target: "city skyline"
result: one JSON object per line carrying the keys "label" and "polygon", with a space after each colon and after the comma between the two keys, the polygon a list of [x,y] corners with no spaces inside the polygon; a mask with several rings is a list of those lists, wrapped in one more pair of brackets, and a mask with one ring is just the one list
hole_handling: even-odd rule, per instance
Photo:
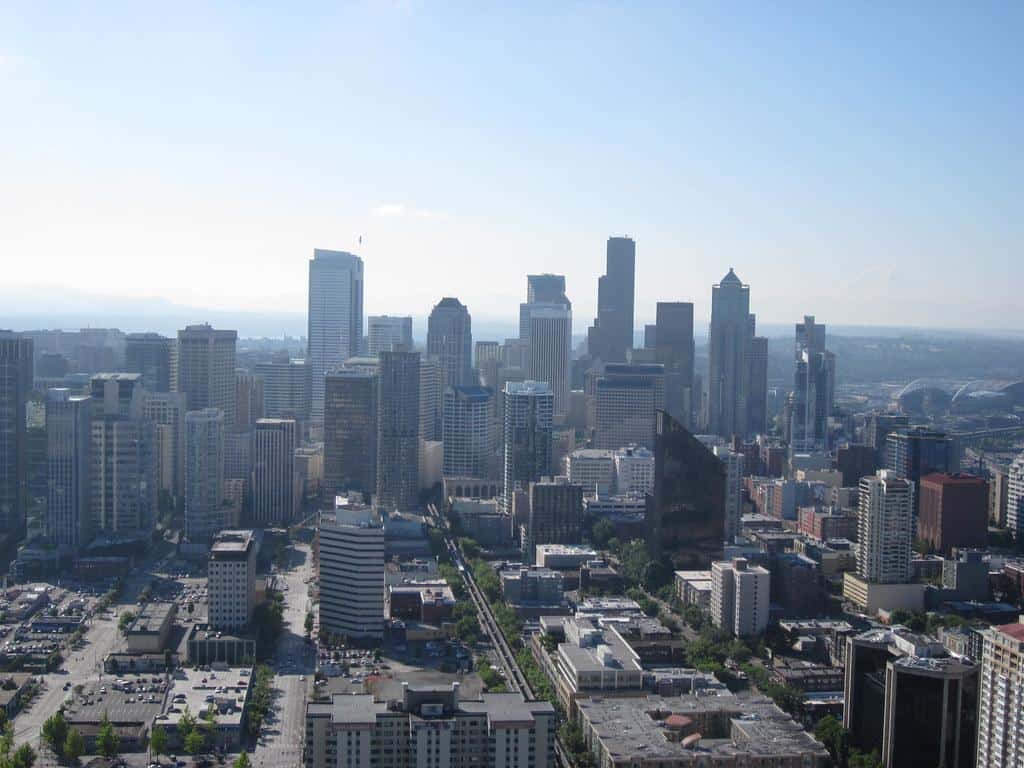
{"label": "city skyline", "polygon": [[[151,10],[134,9],[115,16],[9,8],[0,18],[0,95],[19,118],[0,127],[6,153],[0,200],[7,214],[0,242],[7,259],[2,304],[61,305],[55,286],[118,297],[143,293],[199,308],[299,312],[305,301],[303,272],[311,247],[356,251],[366,261],[368,286],[366,312],[423,314],[441,296],[457,294],[478,318],[484,305],[515,314],[523,273],[564,272],[578,322],[596,316],[595,281],[603,271],[602,243],[609,234],[629,234],[637,240],[636,321],[651,320],[655,301],[694,301],[697,319],[708,315],[706,289],[731,266],[759,291],[759,315],[768,323],[789,323],[792,300],[833,324],[1013,328],[1023,300],[1002,277],[1013,265],[1020,236],[1020,154],[1013,145],[1022,105],[1011,73],[1022,69],[1013,31],[1020,29],[1020,10],[1008,6],[986,15],[957,10],[941,17],[892,12],[883,17],[839,9],[788,15],[752,9],[737,22],[718,11],[655,9],[634,16],[612,6],[530,10],[497,20],[476,9],[426,11],[414,3],[362,5],[286,19],[270,9],[250,14],[243,25],[211,9],[156,20]],[[624,39],[634,41],[632,56],[604,56]],[[148,36],[116,33],[121,29],[160,29]],[[482,40],[505,42],[506,60]],[[109,269],[91,268],[101,252]],[[317,44],[342,37],[347,46]],[[178,61],[187,39],[189,61]]]}

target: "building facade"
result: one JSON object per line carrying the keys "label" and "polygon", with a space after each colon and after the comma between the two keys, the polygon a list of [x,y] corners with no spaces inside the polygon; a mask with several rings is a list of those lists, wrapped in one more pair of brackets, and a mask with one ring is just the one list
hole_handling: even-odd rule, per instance
{"label": "building facade", "polygon": [[252,523],[256,527],[284,527],[292,523],[294,518],[294,454],[296,446],[296,422],[289,419],[259,419],[256,424],[253,443]]}
{"label": "building facade", "polygon": [[444,297],[433,309],[428,318],[427,345],[427,355],[440,361],[442,370],[442,391],[451,386],[462,386],[476,383],[472,371],[472,342],[471,317],[467,308],[455,297]]}
{"label": "building facade", "polygon": [[254,532],[250,530],[224,530],[215,535],[210,549],[208,569],[208,618],[210,627],[218,631],[239,632],[247,628],[252,618],[256,603],[256,570],[258,549]]}
{"label": "building facade", "polygon": [[627,352],[633,345],[635,285],[635,242],[629,237],[609,237],[606,248],[606,272],[598,280],[598,312],[594,324],[588,330],[588,352],[591,358],[607,362],[625,362]]}
{"label": "building facade", "polygon": [[219,530],[224,527],[223,498],[225,443],[224,413],[215,407],[187,412],[185,419],[186,444],[185,477],[185,536],[192,545],[208,545]]}
{"label": "building facade", "polygon": [[492,419],[492,391],[486,387],[476,386],[450,387],[446,390],[443,421],[443,475],[447,477],[487,477],[490,473],[491,457],[493,452]]}
{"label": "building facade", "polygon": [[764,567],[749,564],[745,558],[736,558],[730,561],[713,562],[711,569],[711,616],[716,626],[738,637],[755,637],[763,634],[767,627],[769,616],[770,573]]}
{"label": "building facade", "polygon": [[225,429],[234,429],[236,410],[236,352],[237,332],[233,330],[215,330],[208,324],[190,325],[178,333],[178,391],[185,394],[188,410],[201,410],[207,408],[218,408],[224,413]]}
{"label": "building facade", "polygon": [[319,612],[321,633],[353,638],[382,639],[384,630],[384,573],[385,537],[381,518],[371,507],[352,505],[321,513],[318,529],[320,592]]}
{"label": "building facade", "polygon": [[368,316],[367,321],[368,347],[367,352],[370,356],[377,356],[382,351],[388,351],[396,344],[411,348],[413,344],[412,323],[412,316],[393,316],[383,315],[381,316]]}
{"label": "building facade", "polygon": [[554,405],[553,394],[549,384],[543,382],[506,382],[504,393],[504,449],[503,494],[504,510],[510,513],[512,509],[512,497],[515,490],[526,490],[529,484],[550,474],[552,459],[552,425]]}
{"label": "building facade", "polygon": [[337,492],[357,491],[368,497],[376,492],[379,378],[377,372],[353,368],[341,368],[326,375],[324,410],[324,447],[323,451],[325,496],[329,499]]}
{"label": "building facade", "polygon": [[47,506],[47,534],[61,554],[75,554],[91,539],[93,523],[90,502],[90,486],[92,401],[89,397],[72,395],[69,389],[48,389],[46,396],[47,478],[48,491]]}
{"label": "building facade", "polygon": [[420,383],[420,354],[408,350],[395,349],[380,353],[378,408],[377,467],[377,505],[386,512],[412,510],[418,506],[419,477]]}

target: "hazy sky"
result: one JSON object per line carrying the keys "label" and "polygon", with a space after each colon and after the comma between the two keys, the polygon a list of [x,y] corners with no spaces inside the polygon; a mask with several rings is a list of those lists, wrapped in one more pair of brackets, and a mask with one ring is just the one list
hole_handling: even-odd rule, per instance
{"label": "hazy sky", "polygon": [[752,307],[764,321],[790,322],[809,312],[830,323],[1024,327],[1020,274],[1024,259],[1024,4],[878,3],[331,3],[152,4],[3,2],[0,13],[0,286],[34,300],[40,286],[61,286],[98,294],[158,296],[182,304],[225,309],[304,310],[308,260],[314,246],[355,250],[366,259],[366,311],[424,314],[441,295],[457,295],[479,316],[515,315],[529,271],[565,272],[579,327],[592,318],[607,235],[628,233],[637,239],[637,322],[651,318],[655,300],[693,300],[700,318],[709,311],[710,287],[731,265],[752,288]]}

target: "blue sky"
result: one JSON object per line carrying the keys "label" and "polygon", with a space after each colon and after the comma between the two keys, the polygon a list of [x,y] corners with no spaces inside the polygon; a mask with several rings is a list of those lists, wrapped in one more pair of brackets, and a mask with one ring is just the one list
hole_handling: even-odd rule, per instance
{"label": "blue sky", "polygon": [[425,314],[441,295],[458,295],[481,317],[514,316],[529,271],[565,272],[579,328],[593,316],[606,236],[625,232],[637,238],[637,320],[650,319],[657,300],[692,300],[706,317],[712,284],[731,266],[752,286],[752,308],[767,322],[790,322],[809,312],[831,323],[1021,328],[1024,300],[1018,284],[1024,231],[1024,4],[822,4],[498,3],[198,4],[183,2],[156,9],[150,4],[3,3],[0,7],[0,283],[38,305],[58,287],[111,296],[152,296],[199,307],[293,311],[305,308],[306,263],[314,246],[358,250],[366,261],[368,312]]}

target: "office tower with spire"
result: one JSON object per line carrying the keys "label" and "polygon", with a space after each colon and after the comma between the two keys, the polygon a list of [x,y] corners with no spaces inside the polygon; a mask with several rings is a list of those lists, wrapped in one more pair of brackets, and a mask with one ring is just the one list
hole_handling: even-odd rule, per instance
{"label": "office tower with spire", "polygon": [[150,392],[155,393],[172,391],[172,350],[174,343],[173,339],[154,333],[131,333],[125,337],[125,371],[142,374],[142,385]]}
{"label": "office tower with spire", "polygon": [[237,332],[233,330],[216,330],[208,324],[189,325],[178,333],[178,391],[186,395],[188,410],[216,408],[223,412],[225,429],[234,430],[236,405],[236,352]]}
{"label": "office tower with spire", "polygon": [[396,348],[380,353],[378,408],[377,469],[377,505],[385,513],[415,509],[418,505],[419,476],[420,386],[420,354],[411,350]]}
{"label": "office tower with spire", "polygon": [[598,312],[594,324],[588,331],[588,352],[591,358],[607,362],[626,362],[627,351],[633,347],[635,268],[635,242],[629,237],[612,237],[607,240],[606,257],[606,273],[598,279]]}
{"label": "office tower with spire", "polygon": [[297,444],[295,421],[290,419],[264,419],[257,420],[254,433],[253,452],[252,508],[252,525],[258,528],[285,527],[293,522],[295,501],[294,490],[294,455]]}
{"label": "office tower with spire", "polygon": [[16,543],[24,533],[28,508],[28,456],[26,407],[33,384],[33,340],[9,331],[0,331],[0,528],[6,535],[10,543]]}
{"label": "office tower with spire", "polygon": [[375,357],[382,351],[390,350],[395,343],[411,348],[413,344],[412,323],[412,316],[397,316],[382,315],[367,317],[368,354]]}
{"label": "office tower with spire", "polygon": [[517,490],[527,491],[529,484],[551,474],[552,456],[552,430],[554,406],[554,395],[548,382],[527,381],[505,383],[504,396],[504,447],[503,502],[507,511],[511,514],[513,493]]}
{"label": "office tower with spire", "polygon": [[345,367],[331,372],[326,376],[324,419],[324,482],[325,496],[329,501],[337,494],[355,490],[368,499],[376,492],[378,395],[379,382],[376,370]]}
{"label": "office tower with spire", "polygon": [[445,394],[443,426],[443,459],[442,474],[447,477],[487,478],[494,441],[492,435],[493,411],[492,404],[493,394],[490,389],[478,385],[461,387],[449,387]]}
{"label": "office tower with spire", "polygon": [[695,402],[693,391],[695,349],[694,336],[694,312],[692,302],[658,302],[656,306],[656,323],[654,327],[654,340],[655,361],[665,366],[665,408],[687,428],[692,424]]}
{"label": "office tower with spire", "polygon": [[224,414],[217,408],[188,411],[185,418],[186,447],[185,470],[185,535],[188,542],[195,547],[208,546],[216,533],[224,527],[223,498],[225,442]]}
{"label": "office tower with spire", "polygon": [[311,422],[319,425],[323,420],[325,375],[349,358],[358,354],[363,334],[363,302],[364,280],[363,262],[361,258],[348,252],[315,249],[309,267],[307,356],[310,367],[311,387]]}
{"label": "office tower with spire", "polygon": [[462,386],[474,383],[472,368],[472,346],[471,317],[467,309],[456,297],[444,297],[433,309],[428,317],[427,346],[427,355],[440,361],[442,372],[442,393],[448,386]]}
{"label": "office tower with spire", "polygon": [[721,282],[713,287],[712,300],[712,313],[709,338],[708,415],[709,429],[712,433],[728,438],[762,432],[766,429],[767,405],[767,339],[755,336],[755,316],[750,313],[750,288],[742,283],[731,267]]}
{"label": "office tower with spire", "polygon": [[47,534],[61,555],[74,555],[90,541],[92,533],[92,512],[90,504],[90,471],[92,436],[92,402],[90,397],[72,395],[71,390],[64,388],[47,390],[45,408],[47,448]]}

